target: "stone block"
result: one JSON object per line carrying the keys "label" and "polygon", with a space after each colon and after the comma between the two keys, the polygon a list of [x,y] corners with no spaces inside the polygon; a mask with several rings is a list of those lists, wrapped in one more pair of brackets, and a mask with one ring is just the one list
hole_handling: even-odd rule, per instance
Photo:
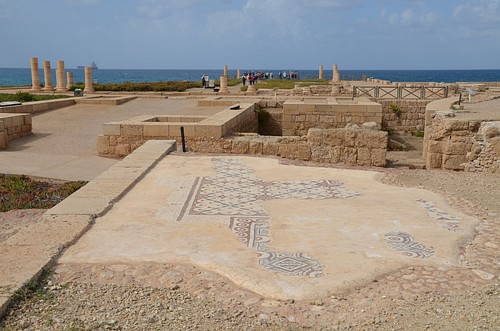
{"label": "stone block", "polygon": [[465,143],[461,142],[451,142],[451,141],[447,143],[444,152],[444,154],[451,155],[465,155],[467,146]]}
{"label": "stone block", "polygon": [[131,151],[131,147],[130,144],[118,144],[115,148],[114,153],[115,155],[120,156],[125,156],[129,155]]}
{"label": "stone block", "polygon": [[119,123],[104,123],[103,126],[103,134],[108,136],[113,135],[120,135],[121,131],[120,132],[121,127]]}
{"label": "stone block", "polygon": [[372,164],[371,155],[370,149],[366,148],[358,148],[358,154],[357,161],[357,165],[364,166],[369,166]]}
{"label": "stone block", "polygon": [[188,123],[170,123],[166,126],[168,126],[168,136],[173,137],[180,137],[181,135],[181,127],[184,127],[184,133],[186,137],[195,137],[196,135],[196,131],[195,126],[197,126],[196,124]]}
{"label": "stone block", "polygon": [[309,145],[307,144],[299,144],[297,147],[297,158],[304,161],[309,161],[311,158],[311,149]]}
{"label": "stone block", "polygon": [[489,141],[491,145],[492,149],[492,150],[496,155],[497,159],[500,159],[500,136],[492,138]]}
{"label": "stone block", "polygon": [[141,124],[121,124],[121,128],[120,133],[122,136],[142,136],[143,134],[143,125]]}
{"label": "stone block", "polygon": [[457,131],[468,130],[469,126],[469,122],[468,121],[460,120],[446,120],[444,124],[445,124],[444,127],[446,131]]}
{"label": "stone block", "polygon": [[236,154],[248,154],[249,150],[249,141],[243,140],[234,140],[232,145],[232,149],[231,153]]}
{"label": "stone block", "polygon": [[249,153],[252,154],[262,154],[263,152],[263,142],[261,141],[250,141],[249,144]]}
{"label": "stone block", "polygon": [[467,162],[466,155],[443,155],[443,167],[444,169],[453,170],[461,170],[465,169],[463,164]]}
{"label": "stone block", "polygon": [[102,154],[104,155],[109,154],[110,150],[110,143],[109,136],[99,135],[97,138],[96,146],[97,152],[98,154]]}
{"label": "stone block", "polygon": [[345,147],[343,150],[342,160],[345,164],[350,165],[357,165],[357,149],[353,147]]}
{"label": "stone block", "polygon": [[427,150],[428,152],[433,153],[443,154],[444,153],[444,149],[446,145],[446,143],[442,141],[430,140],[428,143]]}
{"label": "stone block", "polygon": [[371,155],[370,153],[371,160],[371,164],[372,166],[385,167],[386,163],[387,154],[387,150],[385,149],[371,149]]}
{"label": "stone block", "polygon": [[263,144],[263,154],[266,155],[277,155],[279,150],[278,144],[273,141],[264,141]]}
{"label": "stone block", "polygon": [[345,132],[345,134],[344,146],[349,147],[355,147],[357,143],[358,135],[360,131],[361,130],[353,129],[345,129],[344,134]]}
{"label": "stone block", "polygon": [[331,156],[330,162],[333,163],[338,163],[342,162],[343,153],[344,147],[340,146],[336,146],[330,149],[330,158]]}
{"label": "stone block", "polygon": [[442,167],[442,154],[438,153],[427,153],[426,164],[426,168],[429,169],[434,169],[436,168],[441,169]]}
{"label": "stone block", "polygon": [[143,132],[144,137],[164,137],[171,136],[169,133],[169,127],[167,124],[153,123],[144,123]]}
{"label": "stone block", "polygon": [[222,131],[222,125],[208,125],[198,124],[194,126],[195,128],[195,136],[200,137],[209,137],[220,138],[223,136]]}

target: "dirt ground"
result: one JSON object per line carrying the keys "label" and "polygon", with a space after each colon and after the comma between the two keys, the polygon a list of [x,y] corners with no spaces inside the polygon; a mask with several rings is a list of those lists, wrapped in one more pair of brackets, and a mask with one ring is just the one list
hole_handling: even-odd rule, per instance
{"label": "dirt ground", "polygon": [[[384,169],[379,179],[387,184],[423,188],[443,194],[452,206],[482,221],[476,228],[476,235],[463,245],[461,252],[461,266],[447,266],[425,267],[411,265],[335,294],[307,302],[270,300],[239,287],[219,275],[187,265],[152,264],[146,262],[127,266],[119,265],[79,265],[59,267],[42,282],[42,287],[33,295],[24,295],[0,323],[0,329],[13,330],[215,330],[423,330],[500,330],[500,177],[494,175],[457,172],[400,169]],[[41,215],[41,210],[21,210],[0,214],[1,232],[7,236],[15,230],[14,225],[27,226]],[[168,281],[159,282],[160,276]]]}

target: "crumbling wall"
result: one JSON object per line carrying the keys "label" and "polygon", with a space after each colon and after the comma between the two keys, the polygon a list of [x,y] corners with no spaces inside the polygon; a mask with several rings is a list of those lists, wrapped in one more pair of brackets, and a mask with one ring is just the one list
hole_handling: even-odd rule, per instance
{"label": "crumbling wall", "polygon": [[437,111],[431,122],[426,128],[426,137],[424,141],[424,152],[427,170],[434,168],[452,170],[462,170],[474,172],[479,172],[500,173],[500,121],[491,122],[478,120],[469,120],[456,118],[453,111]]}

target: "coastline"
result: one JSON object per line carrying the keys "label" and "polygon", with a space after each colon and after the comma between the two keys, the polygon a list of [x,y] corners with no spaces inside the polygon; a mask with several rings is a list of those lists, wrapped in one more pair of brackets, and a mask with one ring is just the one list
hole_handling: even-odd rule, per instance
{"label": "coastline", "polygon": [[[341,70],[340,75],[342,80],[362,80],[369,77],[394,82],[420,82],[451,83],[462,82],[473,83],[500,82],[500,69],[479,69],[469,70],[465,69],[455,70]],[[93,70],[93,78],[96,82],[101,83],[146,82],[173,81],[199,81],[202,75],[208,75],[210,79],[219,79],[224,70],[210,69],[105,69]],[[7,86],[14,87],[31,86],[31,68],[0,68],[0,87]],[[293,70],[299,73],[299,79],[317,79],[319,74],[318,70]],[[74,82],[84,82],[84,73],[82,69],[69,68],[65,71],[73,72]],[[254,71],[273,72],[276,78],[278,72],[288,71],[291,69],[255,69]],[[325,80],[330,80],[332,76],[332,70],[324,70]],[[235,78],[237,73],[235,69],[231,69],[227,71],[230,78]],[[43,70],[39,70],[40,77],[43,82]],[[52,69],[52,76],[55,77],[55,69]],[[241,74],[249,70],[240,69]]]}

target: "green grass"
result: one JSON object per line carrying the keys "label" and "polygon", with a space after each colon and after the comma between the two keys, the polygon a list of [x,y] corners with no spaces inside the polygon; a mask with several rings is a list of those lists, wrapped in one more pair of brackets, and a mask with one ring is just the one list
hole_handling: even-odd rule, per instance
{"label": "green grass", "polygon": [[[316,79],[314,80],[288,80],[271,79],[267,80],[256,82],[256,89],[293,89],[296,84],[304,87],[314,85],[325,85],[329,83],[329,81]],[[242,91],[247,91],[245,90],[249,87],[246,86],[242,87]]]}
{"label": "green grass", "polygon": [[26,92],[18,92],[14,94],[0,93],[0,102],[13,101],[23,102],[38,101],[51,100],[55,99],[68,98],[68,96],[66,95],[41,95],[33,94]]}
{"label": "green grass", "polygon": [[60,183],[53,183],[45,181],[40,181],[32,179],[26,176],[22,176],[4,175],[0,174],[0,212],[3,212],[15,209],[31,209],[35,208],[46,209],[51,208],[71,194],[86,184],[87,182],[79,181]]}
{"label": "green grass", "polygon": [[[135,82],[113,83],[103,83],[105,84],[96,83],[92,85],[95,92],[96,91],[102,91],[125,92],[183,92],[190,88],[201,87],[201,82],[173,81],[167,81],[163,82]],[[74,88],[84,89],[84,84],[80,82],[76,83]]]}

